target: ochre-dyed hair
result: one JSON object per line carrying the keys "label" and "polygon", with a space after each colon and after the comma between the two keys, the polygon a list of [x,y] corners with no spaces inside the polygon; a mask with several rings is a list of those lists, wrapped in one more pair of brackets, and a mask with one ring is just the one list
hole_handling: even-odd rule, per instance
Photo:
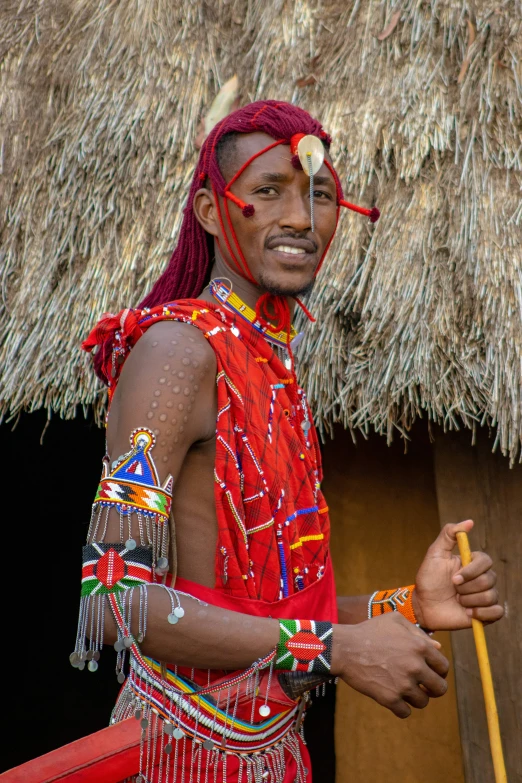
{"label": "ochre-dyed hair", "polygon": [[291,104],[269,100],[252,103],[232,113],[215,126],[202,146],[190,189],[177,245],[167,268],[141,303],[139,307],[152,307],[176,299],[198,297],[207,281],[211,260],[206,233],[197,220],[193,210],[194,195],[208,180],[219,195],[224,196],[226,182],[219,166],[217,148],[220,141],[226,134],[263,132],[278,140],[284,139],[290,142],[290,138],[297,133],[316,135],[329,147],[330,138],[322,129],[321,125],[305,111]]}
{"label": "ochre-dyed hair", "polygon": [[[177,245],[166,269],[156,282],[148,295],[139,303],[138,308],[153,307],[178,299],[195,298],[200,294],[208,280],[211,263],[211,247],[208,236],[196,218],[193,208],[194,196],[199,189],[209,183],[218,196],[223,197],[227,183],[219,166],[219,143],[226,135],[259,132],[264,132],[278,141],[289,142],[295,134],[309,134],[319,137],[327,149],[330,145],[331,139],[319,123],[305,111],[289,103],[269,100],[252,103],[230,114],[214,127],[202,146],[189,193]],[[113,335],[102,341],[94,358],[94,366],[97,376],[107,384],[108,380],[103,369],[112,353]],[[337,177],[338,198],[343,195]]]}

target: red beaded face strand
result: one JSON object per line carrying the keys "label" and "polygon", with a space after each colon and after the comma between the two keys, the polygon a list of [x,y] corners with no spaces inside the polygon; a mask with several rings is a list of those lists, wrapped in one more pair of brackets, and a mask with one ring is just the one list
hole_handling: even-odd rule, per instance
{"label": "red beaded face strand", "polygon": [[[332,175],[336,184],[337,207],[336,227],[325,249],[317,267],[315,275],[319,272],[337,229],[340,206],[345,207],[368,217],[371,222],[376,222],[381,214],[376,207],[369,209],[352,204],[344,199],[341,185],[336,171],[325,157],[325,146],[319,137],[311,134],[295,133],[289,140],[294,168],[303,170],[310,178],[310,218],[311,232],[315,231],[314,206],[314,177],[324,163]],[[241,248],[230,217],[228,200],[241,210],[244,217],[249,218],[255,214],[254,204],[248,204],[233,193],[231,188],[252,162],[276,146],[288,143],[287,139],[279,139],[256,153],[245,162],[226,185],[224,191],[224,209],[227,227],[236,251],[234,251],[227,235],[216,189],[213,190],[220,225],[229,255],[240,274],[251,282],[256,283],[251,273]],[[257,315],[263,318],[263,313],[259,311]]]}
{"label": "red beaded face strand", "polygon": [[[236,181],[253,160],[278,145],[289,144],[292,149],[292,165],[299,170],[304,168],[297,149],[302,138],[318,139],[311,144],[321,144],[328,150],[332,139],[309,113],[287,102],[269,100],[255,102],[233,112],[216,124],[209,134],[202,147],[191,185],[177,244],[167,268],[138,307],[152,308],[169,301],[198,297],[208,281],[212,260],[212,245],[194,210],[194,199],[199,189],[209,183],[214,194],[223,243],[228,251],[228,263],[250,282],[257,284],[250,270],[230,220],[230,210],[239,209],[247,220],[255,213],[254,205],[246,203],[233,192]],[[229,135],[263,133],[275,140],[244,164],[228,182],[224,179],[219,162],[220,143]],[[114,330],[109,330],[100,344],[100,349],[94,357],[94,365],[97,373],[107,384],[112,376],[106,370],[112,351]],[[342,206],[367,216],[374,222],[378,217],[378,210],[360,207],[345,201],[339,180],[329,161],[325,159],[324,163],[334,176],[337,192],[337,220]],[[288,310],[286,297],[273,297],[270,301],[263,300],[258,307],[258,316],[274,313],[276,299],[283,299],[280,309]],[[306,152],[310,152],[313,170],[314,149],[307,149],[303,160],[305,173],[310,174],[310,165]],[[316,274],[319,270],[333,238],[332,236],[317,267]],[[281,320],[282,325],[289,323],[289,311]],[[310,181],[312,194],[314,184]],[[313,211],[313,197],[310,204]]]}

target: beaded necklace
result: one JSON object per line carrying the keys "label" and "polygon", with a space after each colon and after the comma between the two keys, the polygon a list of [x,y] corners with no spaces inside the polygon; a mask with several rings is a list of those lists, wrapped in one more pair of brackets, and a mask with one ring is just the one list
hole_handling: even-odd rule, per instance
{"label": "beaded necklace", "polygon": [[[288,342],[288,334],[283,330],[276,332],[264,327],[259,323],[255,311],[245,303],[241,299],[223,280],[215,279],[210,282],[209,289],[212,296],[219,302],[248,322],[271,343],[283,348],[287,348]],[[290,342],[298,335],[295,329],[292,325],[290,332]]]}

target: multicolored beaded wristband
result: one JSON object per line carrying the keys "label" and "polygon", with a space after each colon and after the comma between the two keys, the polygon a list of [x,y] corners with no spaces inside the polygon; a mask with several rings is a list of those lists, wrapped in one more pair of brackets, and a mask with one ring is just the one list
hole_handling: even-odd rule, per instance
{"label": "multicolored beaded wristband", "polygon": [[330,674],[332,651],[332,623],[320,621],[280,619],[280,638],[276,649],[275,668],[279,670],[297,671],[321,674]]}
{"label": "multicolored beaded wristband", "polygon": [[418,622],[413,607],[412,598],[415,585],[387,590],[375,591],[370,598],[368,606],[368,619],[390,612],[397,611],[412,623],[418,625]]}

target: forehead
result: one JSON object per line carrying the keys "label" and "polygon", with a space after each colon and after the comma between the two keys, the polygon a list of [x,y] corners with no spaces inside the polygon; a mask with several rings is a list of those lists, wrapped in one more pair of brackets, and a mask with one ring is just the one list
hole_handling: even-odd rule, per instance
{"label": "forehead", "polygon": [[[255,132],[246,134],[239,134],[236,138],[233,153],[223,173],[226,179],[231,179],[238,170],[253,156],[265,149],[276,141],[272,136],[262,132]],[[272,148],[255,159],[247,168],[241,178],[266,172],[282,172],[289,168],[291,173],[295,174],[295,170],[291,164],[291,152],[288,144],[282,144]],[[323,165],[320,170],[322,174],[329,174],[328,168]],[[325,156],[329,155],[325,149]]]}

